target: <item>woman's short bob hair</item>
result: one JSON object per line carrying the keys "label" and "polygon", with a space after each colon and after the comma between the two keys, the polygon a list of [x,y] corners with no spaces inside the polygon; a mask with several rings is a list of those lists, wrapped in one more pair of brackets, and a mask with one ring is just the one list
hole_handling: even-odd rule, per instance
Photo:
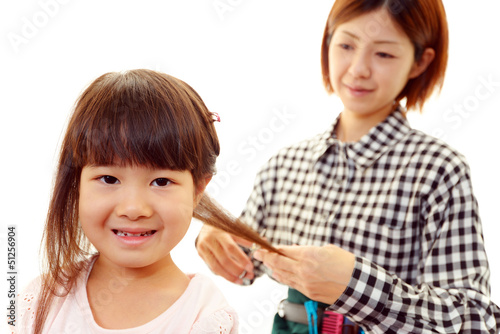
{"label": "woman's short bob hair", "polygon": [[402,28],[414,46],[415,52],[415,60],[419,61],[425,48],[432,48],[435,52],[435,57],[426,70],[418,78],[410,79],[396,99],[397,103],[406,97],[406,108],[409,110],[413,108],[422,109],[424,103],[430,96],[436,87],[441,90],[444,79],[448,57],[448,29],[445,11],[441,0],[336,0],[328,17],[324,32],[321,50],[321,61],[323,80],[327,92],[333,93],[329,73],[329,44],[335,30],[339,25],[359,16],[380,9],[386,9],[389,17]]}

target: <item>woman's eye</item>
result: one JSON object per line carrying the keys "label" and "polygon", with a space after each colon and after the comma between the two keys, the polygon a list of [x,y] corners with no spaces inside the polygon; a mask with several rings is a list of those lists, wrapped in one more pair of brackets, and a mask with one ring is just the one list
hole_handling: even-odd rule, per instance
{"label": "woman's eye", "polygon": [[108,175],[104,175],[106,176],[101,176],[99,179],[103,182],[107,184],[115,184],[119,183],[119,180],[115,177]]}
{"label": "woman's eye", "polygon": [[344,43],[340,43],[339,46],[341,48],[345,50],[351,50],[352,48],[352,46],[348,44]]}
{"label": "woman's eye", "polygon": [[166,178],[156,178],[152,183],[152,185],[162,187],[164,187],[170,184],[171,182],[172,181]]}
{"label": "woman's eye", "polygon": [[383,52],[378,52],[377,55],[382,58],[391,59],[389,58],[393,58],[395,57],[390,54]]}

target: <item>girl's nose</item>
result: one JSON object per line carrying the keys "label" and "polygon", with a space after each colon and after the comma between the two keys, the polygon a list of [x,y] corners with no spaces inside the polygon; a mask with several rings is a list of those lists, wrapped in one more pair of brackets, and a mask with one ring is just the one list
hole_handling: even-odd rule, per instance
{"label": "girl's nose", "polygon": [[370,62],[370,58],[368,53],[363,51],[364,50],[360,50],[352,57],[351,62],[349,69],[349,73],[355,78],[368,78],[371,74]]}
{"label": "girl's nose", "polygon": [[143,218],[149,218],[153,214],[153,210],[152,206],[148,201],[146,195],[138,191],[131,190],[124,192],[124,193],[120,200],[115,209],[116,213],[119,217],[123,217],[133,221],[139,220]]}

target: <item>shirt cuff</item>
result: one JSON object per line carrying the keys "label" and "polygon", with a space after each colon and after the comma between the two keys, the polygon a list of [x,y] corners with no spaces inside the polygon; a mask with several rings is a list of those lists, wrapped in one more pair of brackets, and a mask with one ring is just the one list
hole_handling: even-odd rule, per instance
{"label": "shirt cuff", "polygon": [[390,294],[393,288],[394,281],[391,275],[383,268],[362,257],[356,257],[354,270],[350,281],[344,292],[339,298],[331,307],[333,311],[345,315],[358,324],[363,324],[378,323],[377,318],[383,313]]}

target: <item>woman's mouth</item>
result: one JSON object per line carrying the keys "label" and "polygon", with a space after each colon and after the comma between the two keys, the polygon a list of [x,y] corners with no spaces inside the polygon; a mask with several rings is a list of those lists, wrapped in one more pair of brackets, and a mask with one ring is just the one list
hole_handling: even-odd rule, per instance
{"label": "woman's mouth", "polygon": [[346,86],[351,94],[358,97],[363,96],[372,92],[372,90],[361,87],[355,87],[347,85]]}

